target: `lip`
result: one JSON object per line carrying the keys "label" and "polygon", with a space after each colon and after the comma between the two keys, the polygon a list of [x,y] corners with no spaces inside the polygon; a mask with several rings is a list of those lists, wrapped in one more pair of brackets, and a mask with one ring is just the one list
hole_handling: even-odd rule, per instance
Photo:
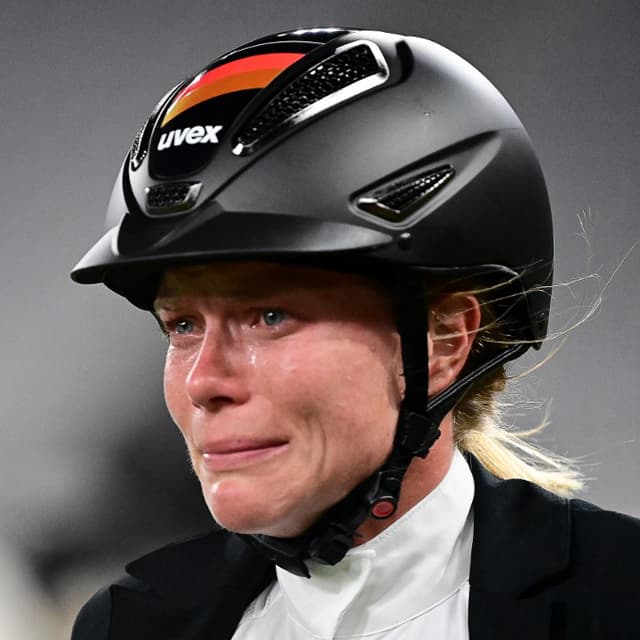
{"label": "lip", "polygon": [[216,472],[237,469],[247,466],[264,462],[284,452],[289,443],[281,440],[251,440],[233,439],[209,444],[201,449],[203,463],[207,470]]}

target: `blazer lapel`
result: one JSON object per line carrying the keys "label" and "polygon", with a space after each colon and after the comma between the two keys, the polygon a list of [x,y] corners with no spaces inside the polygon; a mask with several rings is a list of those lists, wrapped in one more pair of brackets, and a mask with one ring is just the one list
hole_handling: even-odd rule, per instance
{"label": "blazer lapel", "polygon": [[471,456],[470,465],[474,476],[476,491],[474,502],[474,536],[471,561],[469,617],[470,640],[510,638],[538,640],[555,638],[552,629],[557,628],[558,617],[563,611],[564,603],[558,602],[546,603],[540,599],[540,587],[568,568],[570,556],[570,510],[568,501],[545,491],[530,483],[520,480],[501,481],[491,475]]}
{"label": "blazer lapel", "polygon": [[181,640],[225,640],[231,637],[246,607],[275,577],[273,565],[239,539],[224,532],[218,531],[204,537],[163,548],[129,564],[126,568],[132,578],[112,587],[112,611],[110,636],[122,640],[155,640],[162,638]]}

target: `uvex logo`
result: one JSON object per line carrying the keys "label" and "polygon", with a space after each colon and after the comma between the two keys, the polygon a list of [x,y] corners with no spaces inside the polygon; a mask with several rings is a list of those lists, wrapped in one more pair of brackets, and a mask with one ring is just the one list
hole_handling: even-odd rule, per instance
{"label": "uvex logo", "polygon": [[205,143],[219,143],[217,135],[223,128],[222,124],[214,126],[210,125],[201,126],[196,124],[196,126],[173,130],[162,134],[158,143],[157,149],[161,151],[169,148],[173,146],[179,146],[185,143],[191,145]]}

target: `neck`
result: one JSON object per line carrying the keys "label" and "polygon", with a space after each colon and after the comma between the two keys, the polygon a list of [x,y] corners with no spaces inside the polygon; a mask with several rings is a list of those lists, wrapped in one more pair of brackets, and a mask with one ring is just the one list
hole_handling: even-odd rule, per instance
{"label": "neck", "polygon": [[450,412],[443,420],[440,426],[441,434],[425,458],[414,458],[407,470],[403,483],[397,510],[391,517],[381,520],[370,517],[365,520],[356,532],[354,546],[364,544],[379,534],[409,511],[413,507],[436,488],[446,474],[450,467],[454,451],[452,414]]}

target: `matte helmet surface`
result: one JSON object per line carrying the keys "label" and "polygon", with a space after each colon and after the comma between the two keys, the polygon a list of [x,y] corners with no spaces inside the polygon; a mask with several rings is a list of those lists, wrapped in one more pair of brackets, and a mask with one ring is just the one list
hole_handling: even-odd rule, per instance
{"label": "matte helmet surface", "polygon": [[548,198],[541,170],[522,124],[500,93],[480,72],[452,52],[426,39],[379,32],[341,29],[308,29],[268,36],[227,53],[165,95],[137,135],[118,176],[109,205],[105,234],[74,268],[71,278],[80,283],[102,282],[144,309],[151,307],[162,270],[170,265],[228,259],[271,259],[312,262],[328,266],[339,264],[430,270],[455,275],[474,271],[503,273],[517,284],[521,303],[514,306],[523,339],[539,341],[546,333],[553,254],[552,229]]}

